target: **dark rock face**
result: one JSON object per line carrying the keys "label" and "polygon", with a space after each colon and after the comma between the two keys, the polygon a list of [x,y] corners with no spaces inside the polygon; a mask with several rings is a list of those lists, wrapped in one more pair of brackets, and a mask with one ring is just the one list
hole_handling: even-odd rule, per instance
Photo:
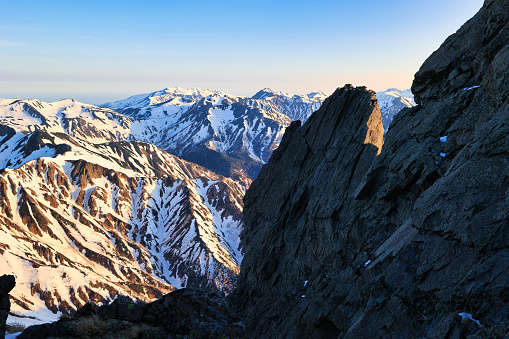
{"label": "dark rock face", "polygon": [[32,326],[26,329],[19,337],[20,339],[27,338],[33,339],[42,338],[143,338],[241,338],[245,336],[245,331],[239,320],[230,311],[222,293],[209,293],[192,289],[182,289],[166,295],[154,302],[147,304],[133,302],[129,297],[119,297],[111,304],[97,308],[89,304],[78,310],[75,317],[62,319],[55,323]]}
{"label": "dark rock face", "polygon": [[424,64],[414,80],[413,89],[418,106],[401,111],[392,122],[380,154],[383,130],[376,101],[368,91],[346,87],[335,92],[301,128],[296,122],[288,129],[279,148],[247,192],[244,202],[245,228],[242,236],[245,252],[237,291],[231,301],[244,313],[246,325],[259,337],[344,337],[349,338],[388,337],[501,337],[509,333],[509,214],[509,18],[509,0],[488,0],[478,14],[447,40]]}
{"label": "dark rock face", "polygon": [[497,0],[486,0],[483,8],[456,33],[452,35],[443,43],[441,47],[428,58],[416,74],[412,88],[417,104],[423,104],[455,94],[459,90],[480,85],[493,99],[499,101],[509,96],[509,80],[507,76],[507,60],[509,52],[508,40],[509,40],[508,22],[509,2]]}
{"label": "dark rock face", "polygon": [[6,323],[10,309],[11,304],[9,298],[9,292],[14,288],[15,284],[15,277],[12,275],[2,275],[0,278],[0,339],[2,339],[5,337]]}

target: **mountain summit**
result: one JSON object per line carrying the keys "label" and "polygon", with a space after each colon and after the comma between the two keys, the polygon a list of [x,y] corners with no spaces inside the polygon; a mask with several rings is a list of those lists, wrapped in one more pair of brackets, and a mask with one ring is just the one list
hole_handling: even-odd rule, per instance
{"label": "mountain summit", "polygon": [[293,119],[307,120],[312,113],[319,108],[326,96],[322,92],[302,96],[273,91],[267,88],[260,91],[251,98],[234,96],[221,92],[197,88],[185,89],[177,87],[147,94],[134,96],[127,99],[102,105],[103,108],[109,108],[133,119],[130,138],[151,143],[186,160],[191,161],[208,168],[222,175],[236,177],[241,176],[256,177],[262,165],[267,162],[274,149],[278,146],[285,129]]}

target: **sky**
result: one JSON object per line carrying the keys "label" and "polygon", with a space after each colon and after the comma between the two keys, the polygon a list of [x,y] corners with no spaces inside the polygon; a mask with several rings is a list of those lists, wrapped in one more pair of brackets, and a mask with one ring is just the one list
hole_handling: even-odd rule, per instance
{"label": "sky", "polygon": [[366,86],[376,91],[392,88],[409,89],[414,75],[427,57],[448,37],[481,8],[483,0],[443,0],[283,1],[219,1],[173,0],[115,1],[0,0],[0,98],[33,98],[50,102],[70,97],[86,103],[99,104],[170,87],[196,87],[214,89],[235,95],[251,96],[264,87],[291,93],[301,94],[319,91],[330,93],[347,83]]}

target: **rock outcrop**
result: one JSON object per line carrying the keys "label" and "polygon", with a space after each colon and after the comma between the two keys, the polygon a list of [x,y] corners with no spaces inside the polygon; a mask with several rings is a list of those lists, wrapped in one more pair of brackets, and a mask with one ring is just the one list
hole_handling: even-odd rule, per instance
{"label": "rock outcrop", "polygon": [[182,289],[165,295],[158,300],[148,304],[135,302],[128,297],[120,297],[109,305],[95,308],[89,303],[78,311],[75,317],[62,319],[55,323],[32,326],[26,329],[18,338],[40,339],[49,338],[183,338],[241,338],[245,336],[244,328],[239,319],[231,312],[222,293],[207,293],[199,290],[189,289]]}
{"label": "rock outcrop", "polygon": [[418,106],[401,111],[392,122],[381,150],[383,130],[379,111],[373,93],[361,88],[346,87],[335,92],[303,126],[293,122],[279,146],[245,196],[243,243],[245,252],[237,291],[231,300],[245,317],[245,324],[259,337],[335,337],[356,338],[379,337],[502,337],[509,332],[509,161],[509,0],[487,0],[481,10],[429,57],[416,75],[412,89]]}
{"label": "rock outcrop", "polygon": [[5,336],[6,324],[10,307],[9,292],[14,288],[15,284],[15,277],[12,275],[2,275],[0,278],[0,339],[3,339]]}

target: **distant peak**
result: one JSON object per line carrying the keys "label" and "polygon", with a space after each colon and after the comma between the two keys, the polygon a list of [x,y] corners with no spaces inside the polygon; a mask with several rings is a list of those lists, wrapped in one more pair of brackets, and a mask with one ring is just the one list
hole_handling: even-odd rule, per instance
{"label": "distant peak", "polygon": [[312,92],[306,95],[309,97],[312,98],[323,97],[327,97],[327,96],[323,91],[320,91],[316,92]]}
{"label": "distant peak", "polygon": [[217,95],[221,96],[236,97],[234,96],[217,90],[205,89],[198,87],[185,88],[181,87],[169,87],[160,92],[156,92],[156,94],[151,96],[153,97],[165,95],[176,96],[184,96],[191,97],[198,100],[204,97],[213,96],[217,96]]}
{"label": "distant peak", "polygon": [[252,96],[252,99],[264,99],[275,96],[276,94],[274,91],[268,88],[264,88],[256,93],[256,94]]}
{"label": "distant peak", "polygon": [[302,95],[292,94],[280,91],[275,91],[267,87],[266,87],[256,93],[251,99],[265,99],[275,97],[285,97],[289,99],[298,99],[306,101],[311,100],[313,101],[318,100],[322,101],[328,96],[324,92],[320,91]]}
{"label": "distant peak", "polygon": [[271,89],[267,87],[264,88],[260,91],[264,92],[271,93],[277,93]]}
{"label": "distant peak", "polygon": [[407,96],[411,96],[412,94],[411,90],[409,89],[402,90],[395,88],[388,88],[387,90],[378,92],[376,93],[396,93],[400,95]]}

